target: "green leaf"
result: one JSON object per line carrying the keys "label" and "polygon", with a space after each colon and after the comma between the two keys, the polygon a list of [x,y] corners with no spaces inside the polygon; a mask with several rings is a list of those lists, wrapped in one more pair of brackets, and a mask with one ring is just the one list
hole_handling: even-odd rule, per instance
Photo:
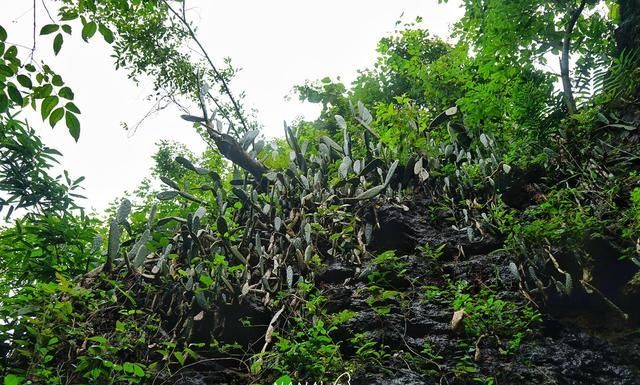
{"label": "green leaf", "polygon": [[180,365],[184,365],[185,361],[185,357],[184,356],[181,352],[177,351],[175,351],[174,354],[175,357],[178,361]]}
{"label": "green leaf", "polygon": [[19,84],[26,88],[27,88],[31,89],[33,86],[33,84],[30,78],[27,76],[23,74],[21,74],[17,76],[17,80]]}
{"label": "green leaf", "polygon": [[212,286],[214,282],[214,281],[210,276],[203,274],[199,276],[199,281],[207,288]]}
{"label": "green leaf", "polygon": [[60,33],[58,33],[54,39],[53,44],[54,54],[56,55],[60,52],[63,42],[63,35]]}
{"label": "green leaf", "polygon": [[73,100],[74,98],[74,94],[72,90],[68,87],[64,87],[59,90],[58,94],[62,97],[69,100]]}
{"label": "green leaf", "polygon": [[55,32],[58,31],[59,27],[59,25],[55,24],[48,24],[44,26],[43,26],[40,31],[40,35],[47,35]]}
{"label": "green leaf", "polygon": [[4,379],[4,385],[18,385],[22,383],[24,379],[23,377],[20,377],[13,374],[8,374]]}
{"label": "green leaf", "polygon": [[160,176],[161,181],[168,185],[170,187],[176,190],[180,190],[180,188],[178,184],[170,179],[170,178],[164,176]]}
{"label": "green leaf", "polygon": [[370,199],[376,196],[382,192],[387,187],[384,185],[378,185],[360,194],[353,199],[358,200],[365,200]]}
{"label": "green leaf", "polygon": [[54,86],[61,87],[64,85],[64,81],[63,81],[61,76],[56,74],[52,77],[52,81],[51,82]]}
{"label": "green leaf", "polygon": [[184,114],[180,116],[183,120],[191,122],[205,122],[206,120],[204,118],[192,115]]}
{"label": "green leaf", "polygon": [[6,41],[7,37],[7,33],[5,29],[1,26],[0,27],[0,41]]}
{"label": "green leaf", "polygon": [[397,160],[393,162],[388,171],[384,184],[387,186],[389,185],[399,163],[399,161]]}
{"label": "green leaf", "polygon": [[5,93],[0,93],[0,113],[4,113],[8,108],[9,100]]}
{"label": "green leaf", "polygon": [[129,373],[133,373],[134,371],[134,366],[133,364],[129,362],[125,362],[123,365],[123,368],[125,372]]}
{"label": "green leaf", "polygon": [[0,76],[7,77],[13,76],[14,72],[10,67],[4,64],[0,64]]}
{"label": "green leaf", "polygon": [[22,106],[23,102],[23,98],[21,94],[15,86],[11,85],[10,84],[7,88],[7,92],[11,100],[20,106]]}
{"label": "green leaf", "polygon": [[162,200],[169,200],[175,198],[180,193],[177,191],[165,191],[158,193],[156,196],[157,199]]}
{"label": "green leaf", "polygon": [[145,375],[145,373],[141,366],[134,364],[134,375],[138,377],[144,377]]}
{"label": "green leaf", "polygon": [[68,102],[65,106],[66,109],[74,113],[79,114],[81,113],[79,109],[74,103],[70,102]]}
{"label": "green leaf", "polygon": [[92,21],[84,25],[81,34],[82,37],[85,42],[89,42],[87,41],[94,36],[97,30],[97,25],[96,23]]}
{"label": "green leaf", "polygon": [[8,60],[15,59],[17,58],[18,51],[16,46],[10,46],[6,51],[4,55],[4,58]]}
{"label": "green leaf", "polygon": [[62,29],[65,33],[70,34],[72,33],[72,27],[70,25],[66,24],[65,24],[61,26]]}
{"label": "green leaf", "polygon": [[46,97],[50,95],[53,91],[53,86],[50,84],[46,84],[40,87],[34,87],[34,98],[41,99]]}
{"label": "green leaf", "polygon": [[103,37],[105,41],[109,44],[113,43],[114,39],[114,36],[112,31],[102,24],[100,24],[98,28],[99,31]]}
{"label": "green leaf", "polygon": [[56,96],[49,96],[44,99],[43,100],[41,106],[41,114],[43,121],[47,119],[47,118],[58,103],[60,99]]}
{"label": "green leaf", "polygon": [[275,381],[275,384],[280,385],[289,385],[293,382],[290,376],[286,375],[284,375],[280,377]]}
{"label": "green leaf", "polygon": [[181,156],[177,156],[175,159],[175,161],[184,167],[190,170],[195,171],[196,171],[196,169],[194,165],[187,159]]}
{"label": "green leaf", "polygon": [[65,115],[65,118],[66,124],[69,130],[69,132],[76,142],[78,141],[80,133],[80,123],[76,116],[72,112],[68,111],[67,111]]}
{"label": "green leaf", "polygon": [[99,343],[101,345],[108,345],[108,341],[105,337],[101,336],[95,336],[87,338],[87,340]]}
{"label": "green leaf", "polygon": [[52,111],[49,117],[49,124],[50,124],[52,128],[63,118],[64,114],[64,107],[60,107]]}

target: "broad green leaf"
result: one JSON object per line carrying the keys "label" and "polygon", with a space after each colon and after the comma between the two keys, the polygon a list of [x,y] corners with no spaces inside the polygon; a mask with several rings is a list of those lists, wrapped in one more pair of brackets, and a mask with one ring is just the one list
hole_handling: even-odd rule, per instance
{"label": "broad green leaf", "polygon": [[76,142],[78,141],[80,134],[80,123],[77,117],[72,112],[68,111],[65,114],[65,120],[67,127],[69,130],[69,132]]}
{"label": "broad green leaf", "polygon": [[145,375],[145,373],[143,369],[140,365],[136,364],[134,364],[134,375],[138,377],[144,377]]}
{"label": "broad green leaf", "polygon": [[49,123],[53,129],[56,125],[64,116],[64,109],[63,107],[59,107],[52,111],[49,117]]}
{"label": "broad green leaf", "polygon": [[284,376],[279,377],[275,382],[276,385],[289,385],[293,383],[293,382],[290,376],[286,375],[282,375]]}
{"label": "broad green leaf", "polygon": [[59,96],[69,100],[73,100],[74,98],[74,94],[72,90],[68,87],[63,87],[58,91]]}
{"label": "broad green leaf", "polygon": [[58,33],[55,37],[53,43],[54,54],[56,55],[60,52],[64,39],[63,40],[63,35],[60,33]]}
{"label": "broad green leaf", "polygon": [[66,24],[65,24],[61,26],[62,30],[66,33],[70,35],[72,32],[72,27],[70,25]]}
{"label": "broad green leaf", "polygon": [[101,336],[95,336],[87,338],[87,340],[99,343],[101,345],[108,345],[108,341],[105,337]]}
{"label": "broad green leaf", "polygon": [[5,376],[4,381],[3,380],[4,385],[17,385],[22,384],[22,383],[24,379],[23,377],[20,377],[13,374],[9,374]]}
{"label": "broad green leaf", "polygon": [[6,94],[0,92],[0,113],[2,113],[6,111],[8,109],[9,101],[8,96],[7,98]]}
{"label": "broad green leaf", "polygon": [[15,46],[10,46],[6,51],[4,54],[4,58],[8,60],[13,60],[17,58],[18,52],[17,47]]}
{"label": "broad green leaf", "polygon": [[85,42],[88,42],[89,39],[93,37],[97,30],[97,25],[94,21],[87,23],[83,26],[81,34],[82,37]]}
{"label": "broad green leaf", "polygon": [[207,288],[212,286],[214,282],[214,280],[209,276],[205,274],[201,274],[199,277],[199,281]]}
{"label": "broad green leaf", "polygon": [[101,34],[106,42],[109,44],[113,43],[114,39],[114,36],[112,31],[102,24],[98,25],[98,29]]}
{"label": "broad green leaf", "polygon": [[72,102],[68,102],[65,106],[66,109],[74,113],[79,114],[81,113],[80,109]]}
{"label": "broad green leaf", "polygon": [[17,105],[22,106],[23,102],[23,98],[21,94],[18,89],[14,86],[10,84],[7,88],[7,92],[9,96],[10,99],[17,104]]}
{"label": "broad green leaf", "polygon": [[60,99],[56,96],[49,96],[45,98],[44,98],[41,105],[41,116],[44,122],[47,118],[55,107],[56,107]]}
{"label": "broad green leaf", "polygon": [[53,76],[52,79],[51,83],[55,86],[59,87],[63,86],[64,82],[62,79],[63,78],[59,75],[57,74]]}
{"label": "broad green leaf", "polygon": [[21,74],[17,76],[17,80],[20,85],[26,88],[27,88],[31,89],[33,86],[33,84],[30,78],[27,76],[23,74]]}
{"label": "broad green leaf", "polygon": [[59,30],[59,25],[55,24],[48,24],[44,26],[43,26],[40,31],[40,35],[45,35],[53,33]]}
{"label": "broad green leaf", "polygon": [[180,352],[179,351],[175,351],[174,354],[174,356],[177,360],[180,365],[184,365],[186,359],[184,355]]}
{"label": "broad green leaf", "polygon": [[7,77],[9,77],[13,76],[14,72],[9,66],[0,63],[0,76]]}
{"label": "broad green leaf", "polygon": [[1,26],[0,27],[0,40],[1,42],[6,41],[7,37],[7,33],[5,29]]}

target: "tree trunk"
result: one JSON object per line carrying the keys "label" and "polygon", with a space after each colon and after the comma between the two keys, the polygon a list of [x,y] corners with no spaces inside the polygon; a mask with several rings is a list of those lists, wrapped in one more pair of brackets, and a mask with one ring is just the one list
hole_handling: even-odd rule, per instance
{"label": "tree trunk", "polygon": [[571,39],[573,30],[586,4],[586,0],[583,0],[578,7],[573,12],[566,27],[563,38],[562,55],[561,53],[560,64],[561,76],[565,100],[569,114],[573,116],[577,111],[575,100],[573,95],[569,69],[570,63],[569,56],[570,58]]}

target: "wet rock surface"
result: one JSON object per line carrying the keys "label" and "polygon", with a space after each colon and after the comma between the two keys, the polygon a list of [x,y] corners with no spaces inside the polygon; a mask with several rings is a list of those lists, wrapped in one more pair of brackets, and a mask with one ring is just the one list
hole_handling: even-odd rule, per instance
{"label": "wet rock surface", "polygon": [[[397,357],[389,358],[389,367],[381,371],[374,367],[352,380],[352,384],[441,384],[474,383],[472,379],[462,380],[453,374],[455,363],[450,358],[460,354],[462,337],[453,333],[450,324],[453,311],[449,297],[441,300],[424,299],[424,285],[442,285],[445,275],[452,281],[466,280],[473,286],[500,286],[504,299],[525,302],[518,290],[517,282],[509,270],[510,255],[499,250],[501,243],[497,239],[487,238],[470,241],[466,233],[455,230],[449,226],[436,225],[426,214],[427,208],[419,203],[408,203],[409,209],[399,206],[383,207],[377,214],[381,230],[374,234],[373,248],[379,251],[390,249],[405,253],[410,245],[414,248],[402,260],[407,263],[407,275],[413,286],[403,289],[406,306],[402,306],[398,300],[384,304],[391,307],[389,314],[382,316],[375,313],[362,297],[364,283],[350,280],[336,288],[327,290],[336,311],[343,307],[359,312],[336,334],[336,338],[364,331],[366,335],[391,351],[420,352],[427,341],[442,358],[439,362],[440,367],[418,371],[407,368],[407,363]],[[606,339],[544,315],[544,322],[534,337],[524,342],[515,352],[507,354],[501,353],[492,338],[483,339],[476,350],[475,363],[483,376],[495,378],[495,384],[565,384],[570,385],[595,384],[640,385],[640,334],[628,334]],[[438,262],[416,255],[416,247],[426,245],[445,245],[444,254]]]}
{"label": "wet rock surface", "polygon": [[[541,325],[513,351],[507,354],[492,335],[469,344],[464,334],[453,333],[451,325],[453,310],[450,298],[427,298],[425,287],[444,287],[452,282],[466,280],[472,290],[490,286],[500,288],[500,298],[523,304],[527,301],[518,290],[517,282],[509,270],[510,254],[500,251],[501,241],[493,238],[481,238],[470,241],[466,232],[456,231],[439,218],[429,215],[425,202],[381,206],[374,215],[381,229],[374,231],[370,246],[376,252],[394,250],[406,268],[403,280],[389,282],[390,287],[402,293],[401,298],[393,297],[375,304],[389,309],[387,314],[379,314],[369,300],[367,276],[377,268],[370,261],[357,268],[334,260],[316,274],[316,285],[327,298],[326,310],[331,314],[346,309],[356,313],[353,317],[332,333],[332,338],[341,345],[341,353],[346,360],[354,356],[357,350],[349,340],[357,333],[363,333],[388,355],[363,371],[352,375],[351,384],[403,384],[475,384],[474,378],[492,379],[491,384],[626,385],[640,385],[640,333],[625,332],[615,336],[601,337],[545,314]],[[174,384],[195,385],[230,383],[249,383],[243,378],[208,377],[198,372],[183,374]],[[427,244],[435,246],[444,244],[443,254],[437,261],[419,254],[417,248]],[[465,376],[458,376],[460,357],[467,355],[478,372]],[[432,347],[432,357],[423,353],[425,343]]]}

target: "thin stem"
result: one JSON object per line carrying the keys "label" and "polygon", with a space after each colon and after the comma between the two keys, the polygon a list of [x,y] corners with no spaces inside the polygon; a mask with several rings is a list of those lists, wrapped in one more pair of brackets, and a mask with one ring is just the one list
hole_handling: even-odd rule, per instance
{"label": "thin stem", "polygon": [[30,57],[30,61],[33,61],[34,55],[36,48],[36,15],[37,11],[36,4],[36,0],[33,0],[33,21],[32,34],[33,44],[31,50]]}
{"label": "thin stem", "polygon": [[232,93],[225,78],[219,71],[213,62],[211,58],[197,37],[194,30],[191,27],[186,18],[185,3],[183,0],[182,9],[182,15],[180,14],[170,6],[167,0],[164,1],[168,8],[183,24],[187,29],[192,39],[198,46],[211,68],[216,78],[220,83],[224,92],[230,100],[234,108],[235,113],[246,131],[250,131],[249,130],[239,105]]}

